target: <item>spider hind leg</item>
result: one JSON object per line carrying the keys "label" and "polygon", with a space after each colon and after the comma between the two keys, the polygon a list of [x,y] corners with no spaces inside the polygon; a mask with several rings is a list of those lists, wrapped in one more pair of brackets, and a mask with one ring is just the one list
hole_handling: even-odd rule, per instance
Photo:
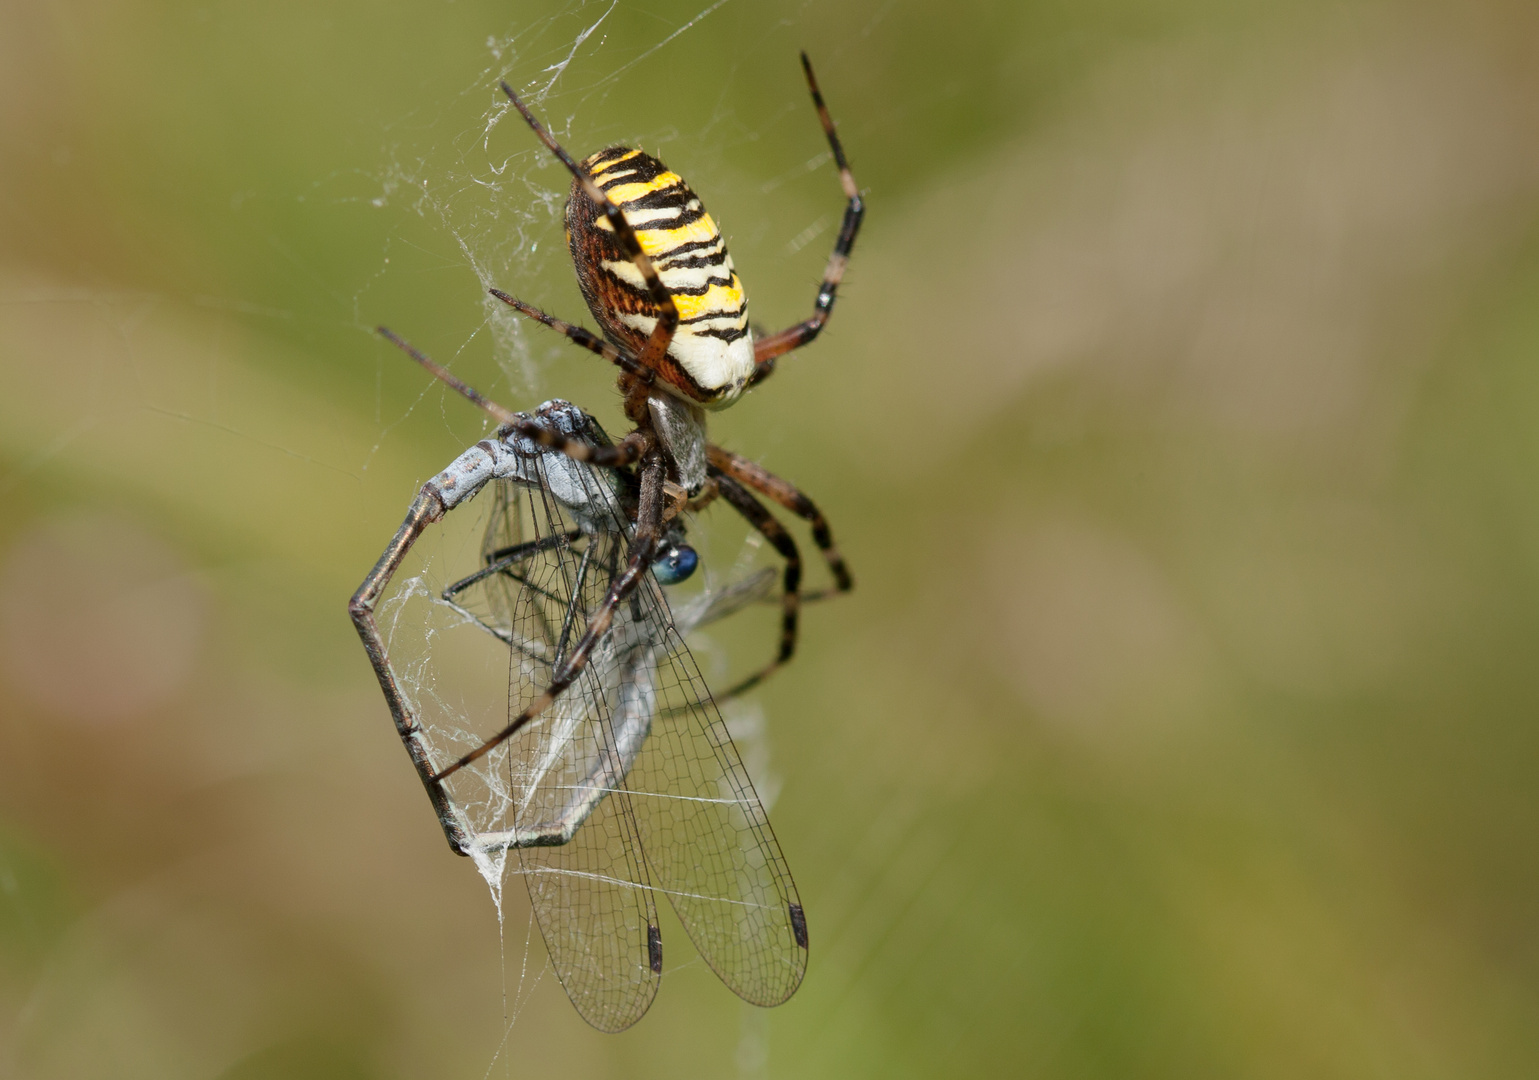
{"label": "spider hind leg", "polygon": [[864,202],[847,161],[834,124],[827,109],[807,55],[802,52],[801,62],[820,122],[839,172],[841,185],[847,201],[839,233],[816,297],[813,316],[784,330],[755,341],[756,368],[749,385],[755,385],[772,374],[778,357],[806,345],[816,338],[832,313],[837,291],[844,278],[852,249],[864,216]]}

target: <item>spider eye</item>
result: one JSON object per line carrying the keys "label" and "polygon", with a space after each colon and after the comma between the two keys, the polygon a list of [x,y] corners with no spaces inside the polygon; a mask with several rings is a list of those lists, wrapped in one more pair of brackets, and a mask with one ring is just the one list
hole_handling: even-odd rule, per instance
{"label": "spider eye", "polygon": [[692,575],[700,561],[697,553],[691,546],[680,544],[670,546],[654,561],[652,569],[656,580],[662,585],[671,585],[684,581]]}

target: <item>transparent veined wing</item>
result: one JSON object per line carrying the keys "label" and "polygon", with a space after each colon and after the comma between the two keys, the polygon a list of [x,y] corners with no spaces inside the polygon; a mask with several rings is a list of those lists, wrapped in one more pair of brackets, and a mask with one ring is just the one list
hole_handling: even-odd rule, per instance
{"label": "transparent veined wing", "polygon": [[[757,795],[657,583],[649,574],[593,649],[580,676],[494,758],[506,772],[507,806],[500,820],[477,826],[483,849],[514,848],[555,970],[580,1014],[602,1030],[620,1030],[641,1017],[653,998],[661,968],[661,946],[652,888],[663,891],[705,960],[734,992],[759,1005],[777,1004],[793,993],[805,968],[807,932],[795,888]],[[496,482],[481,570],[450,587],[445,596],[509,645],[509,716],[516,716],[550,684],[553,671],[570,653],[627,557],[636,481],[628,472],[595,469],[530,444],[523,478]],[[773,575],[758,573],[691,608],[686,627],[726,615],[767,593]],[[570,406],[571,414],[540,417],[596,442],[604,441],[595,423]]]}
{"label": "transparent veined wing", "polygon": [[807,926],[793,880],[763,808],[725,724],[690,653],[669,617],[666,602],[655,582],[648,582],[642,604],[656,615],[645,624],[660,631],[627,673],[630,695],[647,701],[653,724],[628,777],[654,886],[665,894],[703,959],[735,993],[756,1005],[769,1006],[786,1001],[800,984],[807,961]]}

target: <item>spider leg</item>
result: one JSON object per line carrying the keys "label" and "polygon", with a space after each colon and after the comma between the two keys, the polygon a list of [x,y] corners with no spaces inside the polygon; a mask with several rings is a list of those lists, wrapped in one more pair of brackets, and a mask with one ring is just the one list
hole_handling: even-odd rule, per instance
{"label": "spider leg", "polygon": [[594,648],[611,626],[616,608],[631,597],[655,559],[662,530],[663,484],[666,466],[661,454],[653,453],[645,462],[642,469],[636,527],[625,568],[612,579],[605,598],[591,618],[581,638],[554,670],[551,684],[505,727],[478,747],[429,778],[437,785],[461,768],[476,761],[515,734],[548,707],[583,671]]}
{"label": "spider leg", "polygon": [[777,654],[770,663],[720,695],[720,700],[727,700],[750,689],[792,658],[797,642],[800,598],[801,559],[794,540],[782,524],[759,501],[734,479],[726,475],[717,475],[715,479],[720,495],[776,548],[785,561],[783,577],[781,631]]}
{"label": "spider leg", "polygon": [[569,153],[561,147],[532,114],[504,80],[500,86],[537,136],[567,168],[587,196],[602,212],[626,254],[633,262],[641,276],[657,312],[657,321],[636,360],[643,367],[654,368],[666,353],[678,326],[679,314],[671,294],[661,280],[649,257],[645,253],[634,230],[621,211]]}
{"label": "spider leg", "polygon": [[719,491],[714,477],[708,477],[706,483],[699,493],[693,498],[688,500],[683,509],[691,513],[697,513],[707,507],[719,497]]}
{"label": "spider leg", "polygon": [[377,326],[376,332],[400,349],[433,375],[482,409],[503,424],[513,424],[518,420],[515,414],[487,398],[384,326]]}
{"label": "spider leg", "polygon": [[446,511],[444,503],[431,482],[422,489],[396,534],[350,600],[349,611],[389,706],[398,734],[407,750],[431,801],[450,845],[458,853],[467,854],[473,830],[454,806],[435,774],[436,767],[422,729],[404,696],[389,664],[386,648],[373,614],[379,598],[415,541],[425,528],[441,519]]}
{"label": "spider leg", "polygon": [[[613,468],[628,466],[639,460],[649,444],[645,435],[635,431],[614,446],[594,446],[533,423],[491,401],[382,325],[376,331],[405,352],[437,378],[479,406],[503,424],[505,430],[514,431],[543,446],[553,449],[574,459],[600,467]],[[524,305],[497,294],[522,309]]]}
{"label": "spider leg", "polygon": [[817,296],[813,316],[787,329],[757,341],[755,345],[756,369],[748,384],[754,385],[768,377],[774,370],[776,358],[809,343],[817,336],[828,319],[864,214],[864,204],[821,94],[807,55],[803,51],[801,61],[819,118],[839,171],[841,184],[848,200],[838,237]]}
{"label": "spider leg", "polygon": [[828,524],[816,506],[793,485],[746,458],[715,445],[707,445],[707,460],[712,468],[767,496],[796,515],[809,522],[813,536],[835,580],[835,589],[806,594],[802,600],[809,601],[821,599],[833,592],[847,592],[853,588],[853,578],[835,544]]}
{"label": "spider leg", "polygon": [[519,421],[509,426],[512,430],[542,446],[555,450],[575,460],[606,468],[620,468],[633,464],[643,456],[649,444],[647,436],[639,431],[634,431],[619,442],[611,446],[596,446],[528,421]]}
{"label": "spider leg", "polygon": [[640,364],[634,359],[585,328],[571,324],[547,314],[536,308],[495,288],[489,290],[490,294],[532,319],[554,329],[575,344],[609,361],[649,386],[655,381],[655,371]]}

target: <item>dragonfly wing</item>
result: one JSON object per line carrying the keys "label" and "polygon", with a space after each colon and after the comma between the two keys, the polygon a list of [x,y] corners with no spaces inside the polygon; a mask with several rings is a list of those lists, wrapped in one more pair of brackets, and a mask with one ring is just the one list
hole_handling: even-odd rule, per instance
{"label": "dragonfly wing", "polygon": [[661,973],[661,937],[633,807],[624,786],[623,761],[611,723],[611,708],[600,671],[589,671],[579,678],[548,709],[540,721],[514,737],[510,758],[512,763],[513,823],[518,834],[520,867],[553,967],[578,1012],[599,1030],[619,1032],[642,1017],[656,994]]}
{"label": "dragonfly wing", "polygon": [[[655,579],[648,573],[631,599],[621,604],[578,678],[498,753],[507,809],[476,841],[490,848],[515,846],[552,964],[578,1011],[597,1028],[619,1031],[641,1017],[656,993],[662,954],[652,888],[662,888],[702,957],[732,990],[756,1005],[775,1005],[793,994],[805,971],[808,933],[795,887],[753,785]],[[456,599],[510,645],[509,710],[517,716],[549,685],[627,559],[630,529],[619,501],[630,475],[604,471],[531,446],[525,473],[496,487],[493,519],[482,552],[486,568],[463,583]],[[709,621],[755,600],[768,589],[762,574],[687,617],[686,627]]]}
{"label": "dragonfly wing", "polygon": [[644,664],[633,664],[622,677],[621,694],[651,697],[653,717],[649,736],[640,750],[627,783],[638,818],[654,887],[666,895],[700,954],[730,989],[751,1003],[767,1006],[786,1001],[800,984],[807,962],[807,929],[798,894],[775,835],[726,726],[693,659],[669,616],[666,601],[650,577],[642,586],[640,606],[649,612],[643,623],[657,629]]}
{"label": "dragonfly wing", "polygon": [[[513,846],[553,968],[580,1015],[602,1031],[621,1031],[643,1016],[655,996],[661,972],[661,938],[635,816],[624,782],[630,759],[620,741],[636,742],[636,732],[616,729],[615,705],[626,619],[594,647],[581,674],[535,719],[487,759],[503,772],[494,785],[507,796],[490,821],[481,823],[477,843],[490,850]],[[552,683],[554,670],[579,640],[626,557],[628,543],[612,486],[605,475],[564,458],[553,463],[563,474],[552,482],[539,459],[531,461],[529,480],[498,482],[482,562],[498,569],[464,587],[462,601],[509,641],[509,716],[517,716]]]}
{"label": "dragonfly wing", "polygon": [[681,635],[686,636],[698,628],[716,622],[750,606],[771,598],[775,593],[778,575],[772,567],[764,567],[756,572],[708,593],[673,611],[674,625]]}

